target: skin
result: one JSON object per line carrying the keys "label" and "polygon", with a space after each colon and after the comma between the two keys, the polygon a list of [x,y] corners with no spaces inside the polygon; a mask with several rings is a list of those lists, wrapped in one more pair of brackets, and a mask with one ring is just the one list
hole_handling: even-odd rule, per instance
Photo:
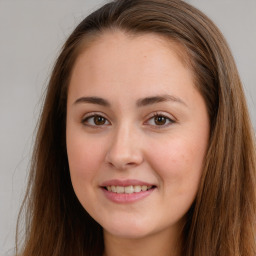
{"label": "skin", "polygon": [[[184,63],[179,54],[182,50],[178,45],[153,34],[148,34],[132,36],[120,31],[109,31],[101,35],[98,39],[79,55],[73,70],[68,91],[66,135],[68,156],[71,178],[75,193],[85,209],[104,228],[105,256],[136,255],[179,255],[178,239],[185,220],[185,215],[195,198],[200,180],[209,137],[209,122],[205,102],[195,86],[192,72]],[[134,179],[154,185],[152,192],[144,198],[134,202],[122,203],[114,202],[108,199],[100,186],[105,182],[113,179],[123,180]],[[80,99],[84,97],[100,97],[109,104],[103,106],[100,101],[94,102]],[[149,97],[162,97],[159,102],[141,100]],[[95,122],[95,114],[103,117],[100,124]],[[161,120],[160,124],[155,121],[154,114]]]}

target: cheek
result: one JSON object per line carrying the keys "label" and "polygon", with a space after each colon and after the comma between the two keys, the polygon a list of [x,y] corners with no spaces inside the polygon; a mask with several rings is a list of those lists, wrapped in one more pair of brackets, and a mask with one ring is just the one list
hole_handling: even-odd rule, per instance
{"label": "cheek", "polygon": [[100,164],[104,157],[102,148],[100,147],[100,143],[96,143],[92,141],[88,138],[79,132],[77,133],[72,130],[72,134],[67,133],[67,149],[69,165],[71,178],[73,183],[74,187],[79,184],[83,185],[89,182],[92,183],[97,173],[100,168]]}
{"label": "cheek", "polygon": [[191,139],[177,136],[173,139],[169,139],[168,142],[162,143],[155,143],[150,147],[154,149],[151,153],[151,157],[149,157],[151,160],[151,165],[158,175],[161,182],[166,185],[169,185],[168,189],[175,190],[175,193],[181,194],[192,193],[194,194],[197,190],[201,175],[203,166],[204,156],[205,158],[206,145],[200,145]]}
{"label": "cheek", "polygon": [[71,134],[67,134],[67,149],[69,166],[72,185],[76,195],[78,199],[85,209],[89,212],[95,207],[95,203],[94,203],[97,199],[94,190],[98,187],[97,179],[99,172],[100,168],[100,163],[102,162],[103,156],[102,148],[100,147],[101,143],[96,143],[91,140],[81,132],[76,133],[73,129]]}

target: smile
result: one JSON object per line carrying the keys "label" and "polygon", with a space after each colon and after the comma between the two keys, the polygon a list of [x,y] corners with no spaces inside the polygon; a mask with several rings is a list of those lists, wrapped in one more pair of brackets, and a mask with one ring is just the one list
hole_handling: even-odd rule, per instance
{"label": "smile", "polygon": [[142,185],[138,185],[132,186],[134,185],[126,186],[117,186],[111,185],[113,186],[108,186],[104,188],[106,189],[110,192],[121,194],[127,194],[138,193],[142,191],[146,191],[151,189],[153,186]]}
{"label": "smile", "polygon": [[107,199],[115,203],[122,204],[129,203],[133,203],[141,200],[151,195],[157,187],[157,186],[151,183],[151,184],[144,181],[136,180],[120,180],[114,179],[116,180],[111,180],[104,182],[100,185],[101,190]]}

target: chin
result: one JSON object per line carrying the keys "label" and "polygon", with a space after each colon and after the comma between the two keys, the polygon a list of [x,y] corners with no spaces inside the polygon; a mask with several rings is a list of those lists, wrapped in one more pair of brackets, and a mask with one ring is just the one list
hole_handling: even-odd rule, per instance
{"label": "chin", "polygon": [[125,221],[127,222],[125,223],[118,223],[118,226],[116,223],[111,225],[107,225],[107,227],[103,227],[104,231],[112,235],[112,236],[129,239],[137,239],[145,237],[155,232],[151,229],[150,229],[149,225],[144,223],[144,225],[142,222],[138,223],[133,222],[133,223]]}
{"label": "chin", "polygon": [[131,230],[125,231],[121,229],[122,230],[105,230],[104,228],[104,232],[106,232],[110,234],[115,237],[126,239],[140,239],[148,236],[152,232],[140,231],[135,231]]}

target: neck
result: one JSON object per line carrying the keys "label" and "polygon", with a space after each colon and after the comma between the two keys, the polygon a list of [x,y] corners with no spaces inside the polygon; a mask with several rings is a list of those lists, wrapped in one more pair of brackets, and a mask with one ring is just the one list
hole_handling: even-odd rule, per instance
{"label": "neck", "polygon": [[179,240],[177,234],[174,236],[173,231],[167,230],[159,234],[155,234],[141,238],[123,238],[117,237],[111,234],[104,230],[104,239],[105,249],[104,256],[140,256],[144,255],[151,256],[180,256],[180,246],[178,242]]}

